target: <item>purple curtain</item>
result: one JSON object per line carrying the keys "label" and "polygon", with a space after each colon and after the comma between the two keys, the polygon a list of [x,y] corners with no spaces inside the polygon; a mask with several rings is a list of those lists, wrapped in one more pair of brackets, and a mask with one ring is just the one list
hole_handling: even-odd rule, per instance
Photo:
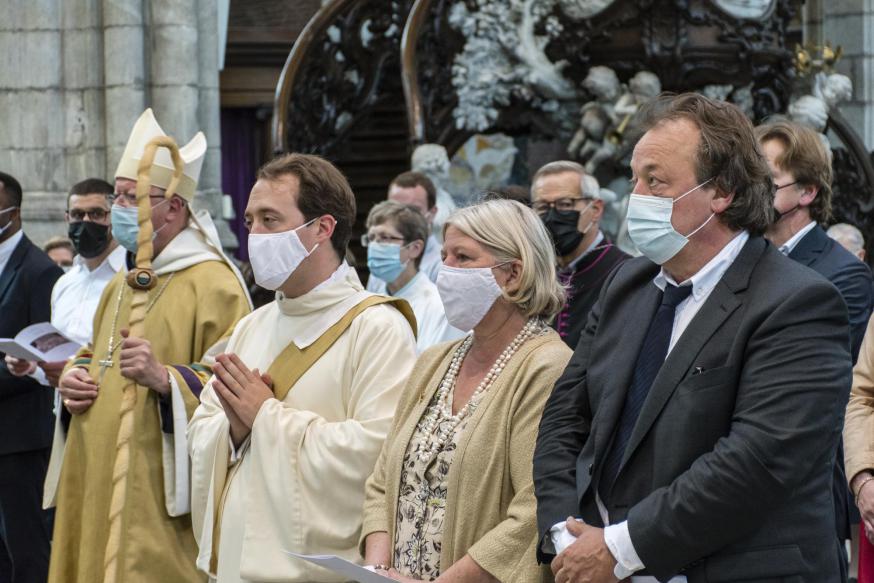
{"label": "purple curtain", "polygon": [[258,119],[257,110],[253,108],[222,108],[221,113],[221,129],[222,187],[224,192],[232,198],[235,216],[229,223],[230,227],[239,240],[239,248],[235,254],[238,259],[248,262],[247,239],[248,234],[245,227],[243,217],[250,191],[255,181],[255,175],[261,163],[263,146],[263,122]]}

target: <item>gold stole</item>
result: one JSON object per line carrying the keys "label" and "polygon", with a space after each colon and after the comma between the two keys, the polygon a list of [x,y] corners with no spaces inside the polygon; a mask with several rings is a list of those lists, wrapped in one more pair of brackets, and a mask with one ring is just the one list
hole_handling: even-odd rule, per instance
{"label": "gold stole", "polygon": [[[322,357],[350,326],[356,317],[370,307],[383,304],[392,304],[407,320],[416,336],[417,324],[412,309],[406,300],[384,296],[375,295],[368,297],[353,307],[337,322],[333,325],[314,342],[305,348],[300,350],[292,341],[274,360],[267,372],[273,382],[273,391],[277,400],[283,401],[288,393],[309,368]],[[211,572],[217,575],[217,561],[220,538],[220,524],[230,484],[242,462],[240,458],[226,477],[214,516],[211,560],[210,567]]]}

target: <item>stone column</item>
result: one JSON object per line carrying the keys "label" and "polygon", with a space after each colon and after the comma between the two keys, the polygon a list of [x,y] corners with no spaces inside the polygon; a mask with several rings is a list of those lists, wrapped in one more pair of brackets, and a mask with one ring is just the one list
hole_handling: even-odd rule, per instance
{"label": "stone column", "polygon": [[[199,186],[202,196],[198,203],[209,210],[213,217],[223,217],[223,192],[221,186],[221,138],[220,115],[219,64],[219,38],[218,29],[219,19],[217,2],[213,0],[197,0],[199,72],[199,118],[200,126],[208,138],[208,149],[201,175]],[[216,222],[223,245],[234,248],[238,247],[238,241],[224,220]]]}
{"label": "stone column", "polygon": [[[64,203],[59,193],[66,188],[65,166],[66,124],[65,103],[62,13],[62,0],[35,0],[31,2],[5,2],[0,20],[0,169],[14,176],[22,183],[25,193],[22,210],[27,232],[34,240],[40,241],[57,232],[57,223],[63,220]],[[81,24],[87,30],[88,21]]]}
{"label": "stone column", "polygon": [[843,47],[843,56],[836,66],[837,71],[847,75],[853,80],[854,92],[852,100],[841,104],[840,109],[852,126],[856,128],[869,150],[874,148],[874,0],[830,0],[822,3],[822,34],[820,43],[830,42],[833,47],[839,46]]}
{"label": "stone column", "polygon": [[103,59],[105,74],[104,96],[105,140],[106,145],[105,164],[105,177],[111,182],[133,125],[146,106],[147,100],[146,44],[147,40],[145,18],[142,0],[102,0],[103,26]]}

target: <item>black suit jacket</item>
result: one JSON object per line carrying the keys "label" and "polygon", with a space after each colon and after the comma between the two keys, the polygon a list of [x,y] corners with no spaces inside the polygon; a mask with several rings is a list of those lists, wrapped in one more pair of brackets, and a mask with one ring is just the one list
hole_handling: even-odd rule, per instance
{"label": "black suit jacket", "polygon": [[[848,347],[846,307],[834,286],[812,271],[792,262],[760,237],[751,237],[677,342],[655,380],[635,426],[610,497],[609,515],[612,524],[627,520],[632,541],[648,573],[664,580],[682,571],[691,583],[735,581],[782,581],[827,583],[839,580],[838,544],[834,534],[832,471],[851,381],[852,362]],[[634,363],[661,295],[652,281],[660,268],[643,257],[624,262],[606,283],[575,353],[545,407],[534,457],[534,477],[541,537],[546,537],[551,526],[574,514],[595,525],[602,525],[594,498],[603,461],[632,378]],[[552,558],[541,552],[540,560]]]}
{"label": "black suit jacket", "polygon": [[872,310],[872,294],[874,294],[874,282],[870,268],[842,246],[828,236],[824,229],[817,225],[803,237],[789,254],[789,258],[809,267],[826,278],[836,286],[847,305],[849,317],[851,346],[854,363],[856,361]]}
{"label": "black suit jacket", "polygon": [[603,285],[611,271],[620,263],[630,257],[613,244],[605,241],[605,248],[595,250],[577,264],[572,275],[568,277],[560,275],[560,281],[568,285],[566,303],[562,310],[553,321],[552,327],[558,331],[562,339],[573,349],[576,345],[585,327],[589,313],[597,300]]}
{"label": "black suit jacket", "polygon": [[[13,337],[22,329],[32,324],[50,321],[51,290],[63,271],[24,235],[0,275],[0,337]],[[53,389],[39,384],[30,377],[19,378],[11,375],[4,362],[0,362],[0,455],[50,447],[53,429]]]}
{"label": "black suit jacket", "polygon": [[[789,255],[789,258],[809,267],[833,283],[841,294],[847,306],[849,316],[851,349],[854,363],[857,359],[872,308],[872,296],[874,285],[870,268],[838,243],[829,237],[823,228],[817,225],[801,239]],[[839,538],[846,539],[850,537],[850,518],[853,514],[858,522],[858,516],[852,505],[843,463],[842,444],[835,463],[833,486],[835,498],[836,531]]]}

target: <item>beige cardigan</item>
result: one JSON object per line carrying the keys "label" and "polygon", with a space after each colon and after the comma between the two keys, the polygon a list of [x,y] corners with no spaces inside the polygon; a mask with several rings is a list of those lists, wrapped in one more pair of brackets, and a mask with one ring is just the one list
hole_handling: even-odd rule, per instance
{"label": "beige cardigan", "polygon": [[846,477],[849,483],[861,470],[874,469],[874,316],[868,325],[853,374],[853,382],[849,401],[846,412],[844,431],[844,446]]}
{"label": "beige cardigan", "polygon": [[[537,565],[535,551],[537,542],[536,507],[532,474],[532,458],[542,410],[555,382],[563,371],[572,353],[555,332],[550,330],[545,334],[527,341],[512,358],[469,420],[454,456],[448,477],[446,508],[440,563],[443,571],[467,554],[480,566],[502,582],[533,583],[552,579],[548,569]],[[420,356],[408,381],[396,413],[394,423],[372,474],[367,482],[361,545],[363,555],[365,537],[374,532],[388,532],[393,545],[400,476],[403,459],[416,426],[446,372],[454,350],[461,341],[434,346]]]}

